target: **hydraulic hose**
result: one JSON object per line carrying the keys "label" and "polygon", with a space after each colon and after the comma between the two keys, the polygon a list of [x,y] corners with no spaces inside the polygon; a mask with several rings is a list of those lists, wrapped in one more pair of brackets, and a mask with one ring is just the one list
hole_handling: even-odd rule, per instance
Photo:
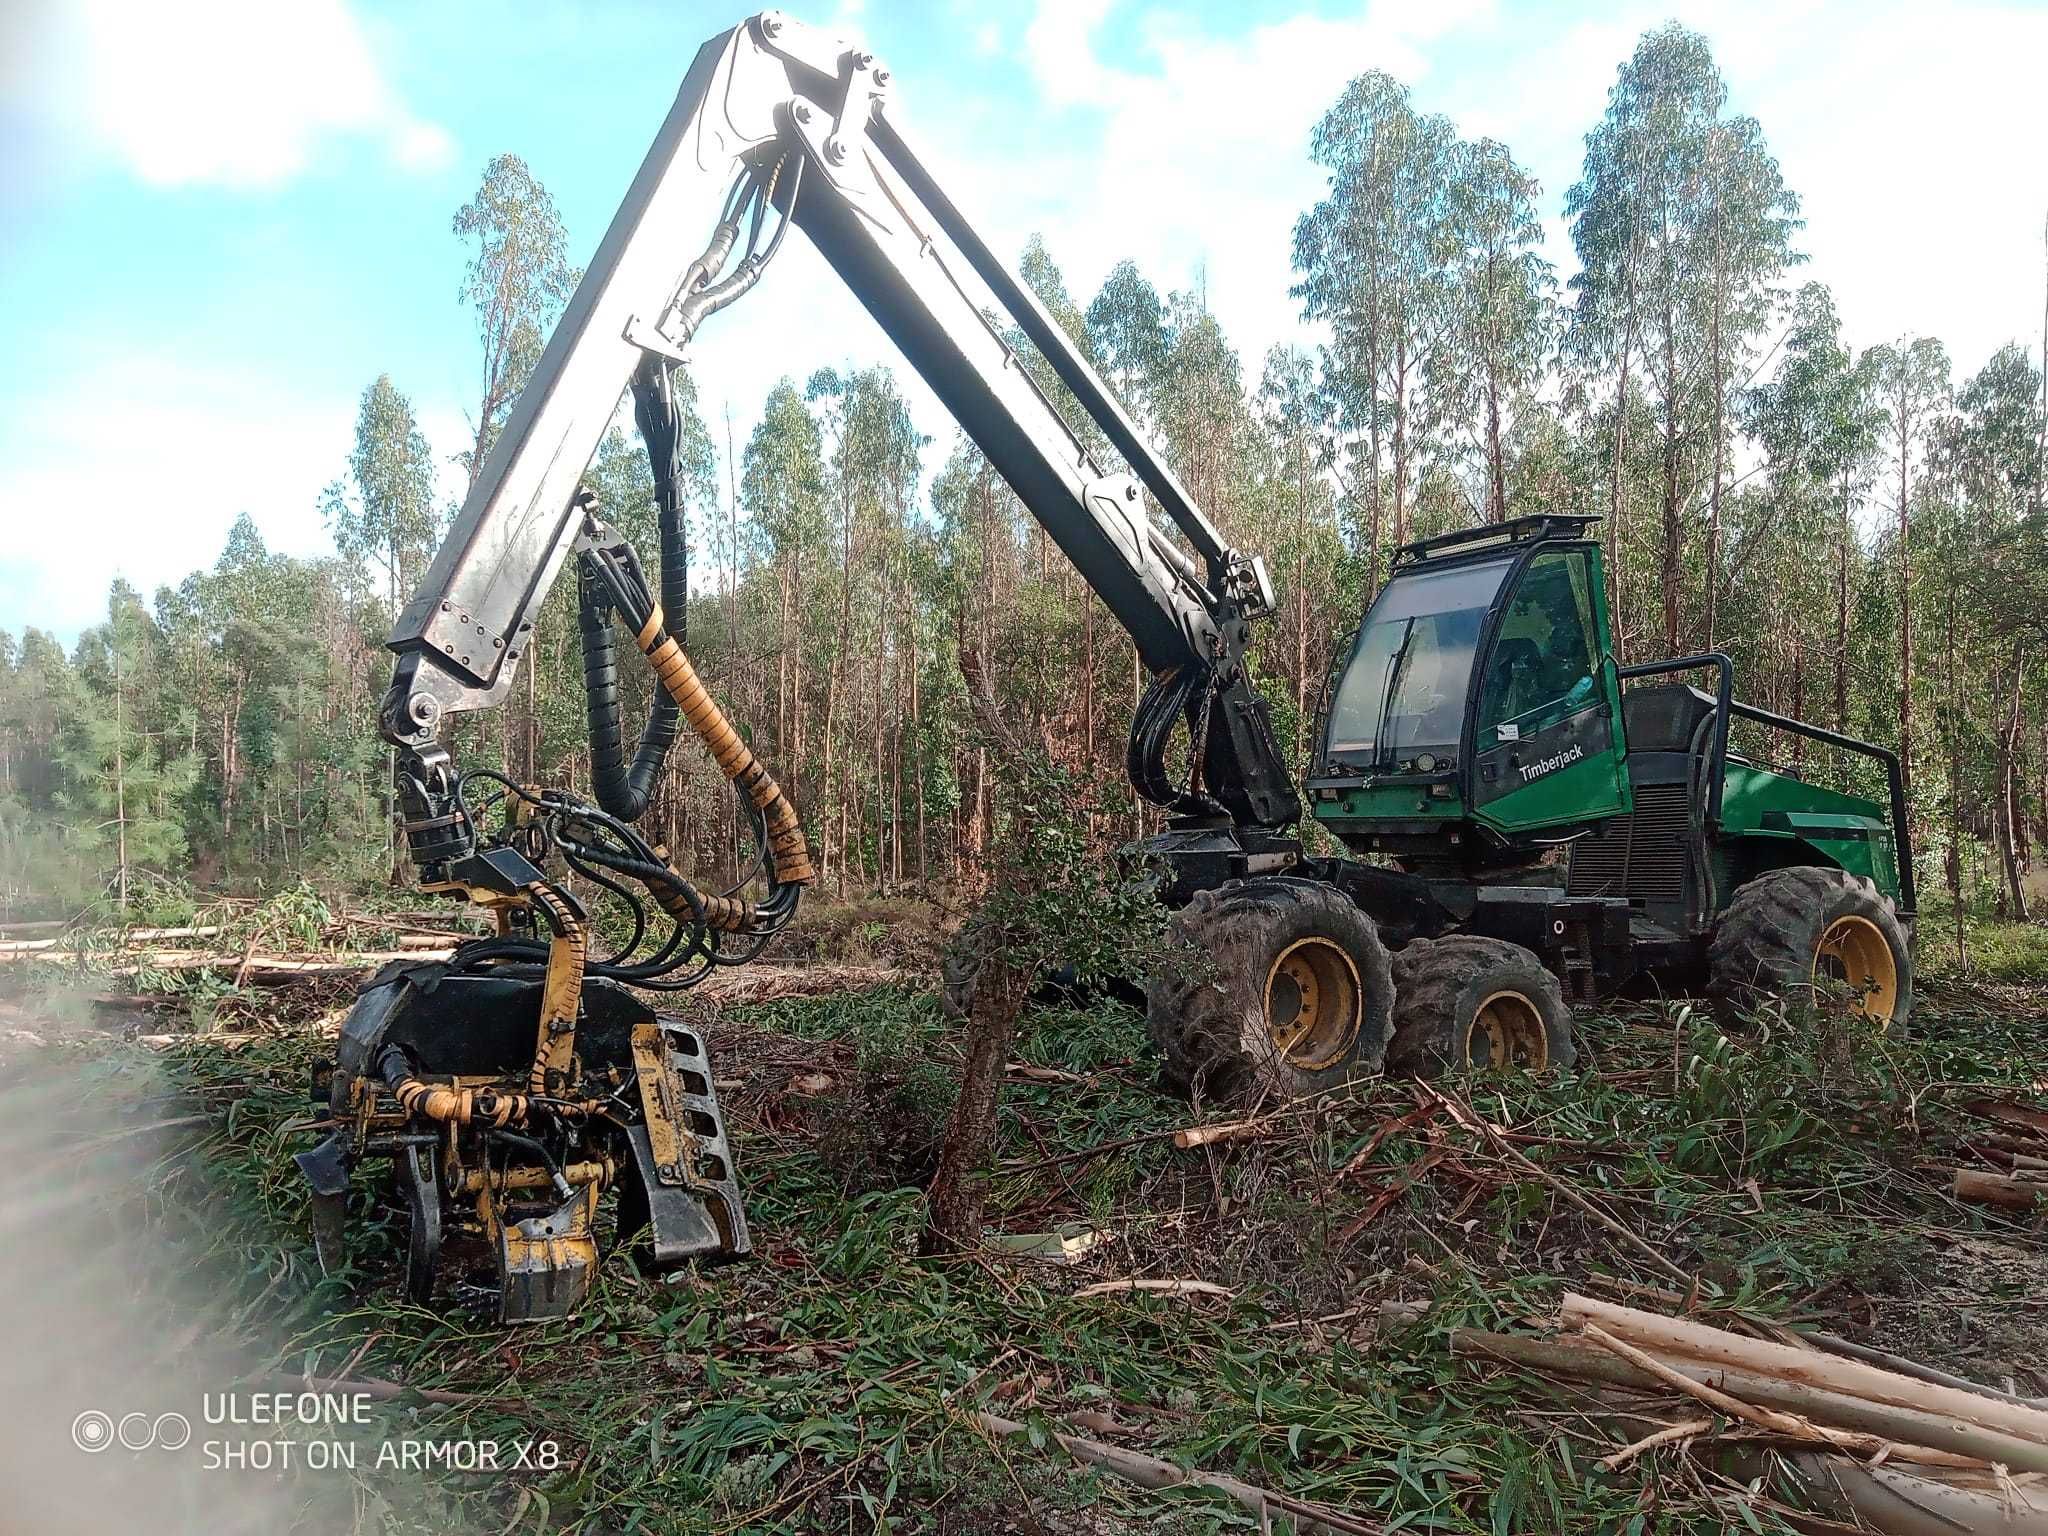
{"label": "hydraulic hose", "polygon": [[[611,620],[613,606],[602,578],[585,556],[579,574],[579,628],[582,646],[593,796],[606,811],[624,821],[636,821],[646,812],[663,765],[678,733],[678,706],[663,692],[657,691],[629,766],[624,751],[616,641]],[[664,559],[663,593],[670,589],[669,563]],[[669,544],[669,530],[663,529],[664,550]]]}
{"label": "hydraulic hose", "polygon": [[379,1060],[379,1073],[405,1113],[444,1123],[477,1123],[500,1128],[525,1121],[531,1108],[528,1095],[499,1092],[488,1087],[458,1087],[430,1084],[414,1076],[403,1051],[394,1046],[386,1049]]}
{"label": "hydraulic hose", "polygon": [[662,611],[657,606],[635,638],[665,688],[725,776],[760,814],[767,841],[771,887],[802,887],[815,878],[801,826],[794,809],[764,765],[755,757],[705,688],[676,639],[665,631]]}
{"label": "hydraulic hose", "polygon": [[567,1081],[572,1064],[588,947],[588,931],[578,912],[562,895],[541,882],[528,886],[528,896],[547,921],[552,936],[543,987],[536,1048],[528,1079],[528,1092],[534,1097],[546,1096]]}
{"label": "hydraulic hose", "polygon": [[[579,562],[579,630],[582,647],[593,794],[602,808],[623,821],[636,821],[644,814],[677,733],[677,705],[665,692],[657,692],[629,766],[623,745],[616,643],[611,622],[615,601],[601,571],[587,554]],[[650,360],[637,371],[632,382],[636,420],[645,443],[656,488],[662,610],[676,616],[678,633],[687,634],[688,558],[678,460],[682,424],[665,380]]]}

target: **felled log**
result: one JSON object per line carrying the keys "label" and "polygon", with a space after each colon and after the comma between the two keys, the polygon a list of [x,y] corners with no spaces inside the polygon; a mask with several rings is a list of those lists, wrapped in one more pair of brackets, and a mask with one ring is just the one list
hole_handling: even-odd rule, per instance
{"label": "felled log", "polygon": [[[1159,1489],[1188,1484],[1212,1487],[1229,1495],[1246,1510],[1265,1521],[1275,1512],[1287,1514],[1297,1531],[1322,1536],[1376,1536],[1384,1528],[1327,1505],[1258,1487],[1227,1475],[1187,1469],[1164,1459],[1083,1437],[1054,1432],[1053,1439],[1076,1460],[1095,1466],[1144,1488]],[[978,1411],[971,1416],[985,1431],[1007,1438],[1027,1432],[1026,1424]]]}
{"label": "felled log", "polygon": [[[138,944],[188,939],[205,939],[219,936],[223,930],[219,925],[139,928],[120,931],[122,949]],[[65,940],[58,937],[36,939],[0,939],[0,956],[13,956],[38,953],[53,950]],[[47,925],[59,928],[66,926],[60,922]]]}
{"label": "felled log", "polygon": [[1796,1336],[1823,1352],[1838,1354],[1921,1380],[2001,1400],[2019,1402],[2031,1407],[2048,1408],[2048,1398],[2026,1397],[1981,1383],[1820,1330],[1807,1330]]}
{"label": "felled log", "polygon": [[1738,1335],[1706,1325],[1635,1310],[1567,1292],[1562,1305],[1562,1320],[1570,1327],[1594,1326],[1676,1364],[1693,1361],[1776,1379],[1874,1403],[1934,1415],[2048,1448],[2048,1411],[1911,1378],[1855,1360]]}
{"label": "felled log", "polygon": [[1995,1463],[1972,1452],[1955,1452],[1916,1443],[1902,1443],[1887,1436],[1852,1430],[1792,1413],[1755,1405],[1706,1382],[1695,1380],[1668,1362],[1589,1323],[1583,1329],[1585,1337],[1723,1415],[1797,1442],[1804,1442],[1873,1461],[1887,1458],[1947,1470],[1993,1470]]}
{"label": "felled log", "polygon": [[0,924],[0,934],[14,935],[25,933],[59,930],[69,926],[72,920],[68,919],[46,919],[42,920],[27,920]]}
{"label": "felled log", "polygon": [[[1960,1421],[1947,1414],[1886,1404],[1769,1374],[1665,1356],[1663,1363],[1686,1378],[1747,1403],[1884,1440],[2002,1464],[2013,1470],[2048,1470],[2048,1444]],[[1551,1376],[1648,1392],[1666,1391],[1672,1384],[1608,1351],[1569,1339],[1549,1339],[1457,1328],[1451,1335],[1452,1354],[1465,1358],[1499,1360]]]}
{"label": "felled log", "polygon": [[2048,1486],[2015,1484],[2011,1479],[1951,1473],[1938,1478],[1920,1475],[1912,1469],[1887,1465],[1872,1466],[1836,1455],[1795,1453],[1787,1457],[1814,1507],[1855,1519],[1888,1536],[1991,1536],[2048,1536]]}
{"label": "felled log", "polygon": [[1959,1199],[2017,1210],[2031,1210],[2048,1198],[2048,1180],[2029,1170],[2016,1170],[2012,1177],[1987,1171],[1959,1168],[1955,1171],[1953,1193]]}
{"label": "felled log", "polygon": [[[242,955],[216,951],[167,950],[132,952],[121,963],[109,966],[92,965],[93,974],[131,977],[146,971],[176,972],[206,970],[241,972],[251,981],[278,981],[313,977],[358,975],[393,960],[429,961],[449,958],[453,949],[356,951],[311,958],[257,954]],[[19,960],[71,965],[89,964],[103,957],[86,952],[49,950],[21,956],[0,955],[0,960]]]}

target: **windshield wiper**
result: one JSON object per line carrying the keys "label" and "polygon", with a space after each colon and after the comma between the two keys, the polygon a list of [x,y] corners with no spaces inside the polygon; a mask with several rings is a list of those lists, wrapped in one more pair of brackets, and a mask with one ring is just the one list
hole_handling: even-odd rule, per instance
{"label": "windshield wiper", "polygon": [[1406,622],[1402,639],[1389,661],[1374,741],[1374,755],[1371,770],[1376,773],[1384,767],[1391,767],[1393,762],[1389,740],[1394,700],[1401,682],[1412,644],[1415,619],[1411,617]]}

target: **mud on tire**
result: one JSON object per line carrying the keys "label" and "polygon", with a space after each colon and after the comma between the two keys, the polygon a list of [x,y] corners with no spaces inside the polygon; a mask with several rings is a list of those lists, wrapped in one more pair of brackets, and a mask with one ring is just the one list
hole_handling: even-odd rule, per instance
{"label": "mud on tire", "polygon": [[1388,957],[1371,920],[1335,887],[1298,877],[1271,876],[1231,882],[1198,895],[1169,925],[1174,950],[1147,988],[1147,1025],[1170,1087],[1222,1100],[1255,1098],[1261,1091],[1280,1100],[1327,1092],[1380,1070],[1392,1028],[1393,988]]}
{"label": "mud on tire", "polygon": [[1905,1022],[1912,1006],[1912,959],[1910,938],[1893,907],[1869,880],[1830,867],[1802,866],[1769,871],[1739,888],[1718,920],[1708,950],[1708,993],[1724,1019],[1732,1021],[1774,1000],[1810,1003],[1830,980],[1864,996],[1856,1009],[1899,1029]]}
{"label": "mud on tire", "polygon": [[1557,977],[1528,948],[1501,940],[1457,933],[1437,940],[1414,940],[1391,958],[1395,987],[1394,1034],[1387,1053],[1387,1069],[1417,1076],[1511,1067],[1543,1073],[1571,1068],[1575,1060],[1572,1015]]}

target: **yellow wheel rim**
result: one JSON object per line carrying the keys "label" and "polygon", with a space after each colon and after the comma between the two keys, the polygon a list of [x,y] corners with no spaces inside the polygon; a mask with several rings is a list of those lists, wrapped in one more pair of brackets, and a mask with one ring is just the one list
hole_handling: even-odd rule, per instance
{"label": "yellow wheel rim", "polygon": [[1478,1070],[1518,1069],[1535,1072],[1547,1070],[1549,1060],[1548,1039],[1541,1010],[1534,1001],[1516,990],[1503,990],[1486,997],[1477,1009],[1467,1038],[1465,1056],[1467,1064]]}
{"label": "yellow wheel rim", "polygon": [[1845,985],[1856,995],[1853,1010],[1881,1022],[1890,1023],[1897,1007],[1899,994],[1899,971],[1896,957],[1878,925],[1864,916],[1846,915],[1829,924],[1816,948],[1812,977],[1817,984],[1830,981]]}
{"label": "yellow wheel rim", "polygon": [[1288,946],[1271,965],[1264,989],[1264,1012],[1275,1052],[1289,1065],[1304,1070],[1318,1070],[1341,1060],[1356,1042],[1362,1023],[1362,988],[1355,963],[1341,945],[1327,938],[1310,937]]}

